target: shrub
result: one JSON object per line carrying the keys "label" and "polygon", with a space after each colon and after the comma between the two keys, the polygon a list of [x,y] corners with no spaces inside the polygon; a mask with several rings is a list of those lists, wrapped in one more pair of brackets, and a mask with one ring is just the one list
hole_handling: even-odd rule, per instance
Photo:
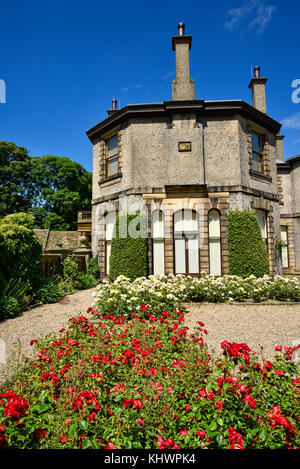
{"label": "shrub", "polygon": [[[14,215],[6,217],[0,221],[0,288],[5,286],[10,279],[21,279],[24,281],[28,281],[31,288],[34,289],[38,287],[42,270],[42,246],[30,225],[28,221],[30,217],[25,214],[14,214]],[[23,226],[17,223],[23,218],[27,220],[27,226]]]}
{"label": "shrub", "polygon": [[0,299],[0,320],[10,318],[15,316],[22,311],[28,307],[32,300],[32,295],[29,293],[30,291],[29,283],[22,280],[17,280],[11,279],[7,283],[2,292]]}
{"label": "shrub", "polygon": [[23,449],[102,449],[178,449],[182,448],[225,449],[295,449],[299,447],[299,391],[298,366],[291,360],[294,349],[288,347],[277,354],[273,361],[260,361],[246,344],[231,343],[225,340],[221,344],[222,357],[216,361],[209,353],[202,336],[204,324],[200,322],[195,331],[188,331],[183,313],[179,311],[175,320],[171,320],[167,311],[155,316],[148,309],[147,320],[141,318],[138,311],[128,321],[112,316],[98,318],[98,324],[89,324],[86,316],[72,318],[69,330],[61,330],[59,335],[38,341],[36,355],[16,376],[8,388],[0,392],[0,447]]}
{"label": "shrub", "polygon": [[[122,213],[116,217],[116,221],[113,240],[111,244],[110,267],[110,280],[114,281],[118,276],[122,275],[134,280],[135,278],[142,277],[147,275],[147,243],[146,220],[146,216],[139,212],[134,213]],[[133,238],[132,234],[133,230],[135,233]]]}
{"label": "shrub", "polygon": [[98,256],[93,257],[89,258],[88,265],[88,273],[92,274],[94,277],[94,278],[98,279],[100,276],[100,274]]}
{"label": "shrub", "polygon": [[61,281],[61,277],[57,275],[50,278],[43,279],[39,288],[36,293],[35,300],[39,304],[47,304],[56,303],[60,297],[62,297],[64,293],[64,285]]}
{"label": "shrub", "polygon": [[281,276],[257,278],[253,275],[246,278],[228,275],[221,278],[216,278],[212,275],[207,275],[203,272],[200,279],[188,276],[177,275],[161,276],[150,276],[136,279],[132,282],[124,276],[120,276],[112,283],[105,280],[98,285],[94,293],[94,302],[93,307],[103,314],[112,314],[116,316],[129,316],[137,310],[142,303],[156,313],[162,310],[169,311],[172,316],[181,307],[183,302],[212,302],[216,303],[253,301],[258,302],[270,300],[299,302],[300,298],[300,286],[297,278],[289,278]]}
{"label": "shrub", "polygon": [[79,275],[75,278],[74,283],[75,287],[79,289],[89,289],[94,287],[98,284],[98,280],[95,278],[93,274],[89,273],[85,274]]}
{"label": "shrub", "polygon": [[233,210],[228,213],[228,241],[229,263],[229,271],[231,275],[237,275],[241,277],[246,277],[253,275],[260,277],[269,273],[269,263],[267,250],[261,235],[260,229],[255,215],[252,210]]}

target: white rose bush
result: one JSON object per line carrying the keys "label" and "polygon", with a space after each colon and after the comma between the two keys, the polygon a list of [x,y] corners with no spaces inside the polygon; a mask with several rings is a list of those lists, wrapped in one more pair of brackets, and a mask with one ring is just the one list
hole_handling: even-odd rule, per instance
{"label": "white rose bush", "polygon": [[229,275],[217,278],[202,271],[201,278],[179,275],[157,276],[151,275],[147,278],[143,277],[133,281],[121,275],[112,283],[104,279],[95,289],[93,309],[104,315],[109,314],[119,317],[126,317],[140,310],[140,305],[145,305],[153,314],[165,311],[176,314],[177,309],[182,309],[182,304],[188,302],[212,302],[216,303],[235,302],[258,302],[271,301],[294,302],[300,301],[300,286],[297,279],[280,276],[271,277],[266,275],[260,278],[253,276],[245,278]]}

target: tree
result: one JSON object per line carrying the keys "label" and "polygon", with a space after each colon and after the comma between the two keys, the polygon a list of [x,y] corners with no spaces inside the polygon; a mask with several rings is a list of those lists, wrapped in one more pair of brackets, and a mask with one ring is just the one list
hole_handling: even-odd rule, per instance
{"label": "tree", "polygon": [[91,208],[92,174],[84,169],[79,163],[71,161],[68,157],[60,157],[52,155],[45,155],[45,156],[32,158],[31,179],[38,191],[35,197],[31,212],[35,214],[37,222],[43,223],[42,227],[59,230],[76,229],[77,211],[88,210]]}
{"label": "tree", "polygon": [[4,217],[8,214],[15,212],[27,212],[31,206],[34,189],[31,179],[31,158],[28,154],[28,151],[23,147],[19,147],[15,144],[11,142],[0,141],[0,217]]}
{"label": "tree", "polygon": [[261,232],[255,215],[252,210],[231,210],[228,214],[228,241],[229,263],[229,274],[236,275],[246,278],[252,274],[258,277],[269,274],[269,264],[268,255],[265,243],[262,239]]}

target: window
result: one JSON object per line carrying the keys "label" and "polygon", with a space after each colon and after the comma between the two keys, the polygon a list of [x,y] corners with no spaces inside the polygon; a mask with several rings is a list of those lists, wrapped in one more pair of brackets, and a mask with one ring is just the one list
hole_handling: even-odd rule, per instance
{"label": "window", "polygon": [[198,224],[197,213],[191,210],[180,210],[174,214],[174,233],[175,267],[175,274],[187,274],[197,276],[199,275],[199,245]]}
{"label": "window", "polygon": [[160,210],[155,210],[152,215],[152,228],[153,250],[153,275],[165,275],[164,250],[164,221],[163,212]]}
{"label": "window", "polygon": [[252,168],[253,170],[258,172],[263,173],[263,153],[264,139],[263,135],[257,133],[257,132],[253,131],[251,132],[252,144]]}
{"label": "window", "polygon": [[105,255],[106,271],[106,275],[109,275],[110,258],[111,250],[111,242],[113,237],[113,233],[115,224],[116,214],[113,212],[106,215],[105,220]]}
{"label": "window", "polygon": [[256,210],[255,214],[261,231],[261,235],[266,245],[267,248],[268,246],[267,225],[267,215],[265,211],[263,210]]}
{"label": "window", "polygon": [[221,276],[221,243],[220,220],[220,213],[216,210],[210,210],[208,216],[209,241],[209,251],[210,269],[210,273],[217,276]]}
{"label": "window", "polygon": [[288,227],[286,226],[281,226],[281,240],[284,244],[281,247],[281,251],[282,267],[285,268],[289,268],[289,264],[288,245]]}
{"label": "window", "polygon": [[114,175],[118,173],[119,171],[119,161],[118,140],[118,135],[116,135],[106,140],[106,177],[109,177]]}

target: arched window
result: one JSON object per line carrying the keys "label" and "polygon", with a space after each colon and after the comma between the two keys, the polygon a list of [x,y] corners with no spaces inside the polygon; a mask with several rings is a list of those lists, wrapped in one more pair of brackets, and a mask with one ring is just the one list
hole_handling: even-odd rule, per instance
{"label": "arched window", "polygon": [[221,276],[221,242],[220,219],[220,214],[218,210],[210,210],[208,214],[208,219],[209,241],[209,251],[210,269],[210,273],[217,276]]}
{"label": "arched window", "polygon": [[175,274],[180,274],[199,275],[199,235],[198,218],[196,212],[191,210],[180,210],[174,213],[174,233],[175,267]]}
{"label": "arched window", "polygon": [[155,210],[152,215],[152,229],[153,251],[153,275],[165,275],[164,249],[164,218],[162,210]]}
{"label": "arched window", "polygon": [[281,251],[282,267],[285,268],[289,268],[289,262],[288,243],[288,227],[286,226],[281,226],[281,240],[284,244],[281,247]]}
{"label": "arched window", "polygon": [[267,213],[263,210],[256,210],[255,213],[258,223],[260,227],[262,239],[263,239],[266,245],[266,247],[268,247],[268,243],[267,226]]}
{"label": "arched window", "polygon": [[116,216],[115,212],[110,212],[112,213],[108,213],[105,217],[105,255],[106,275],[109,275],[110,255],[111,253],[111,243],[113,236],[113,232],[115,224]]}

